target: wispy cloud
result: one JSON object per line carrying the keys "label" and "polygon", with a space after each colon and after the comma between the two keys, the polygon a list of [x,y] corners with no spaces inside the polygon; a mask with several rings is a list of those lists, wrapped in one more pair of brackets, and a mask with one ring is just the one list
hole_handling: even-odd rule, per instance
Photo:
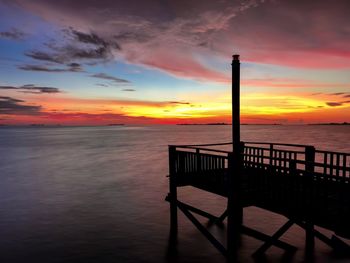
{"label": "wispy cloud", "polygon": [[[121,57],[129,62],[159,69],[180,77],[223,82],[227,78],[198,59],[201,55],[221,57],[228,57],[234,49],[239,51],[246,61],[310,68],[350,68],[350,52],[348,44],[350,40],[348,13],[350,2],[346,0],[339,0],[336,5],[329,5],[329,0],[322,0],[314,2],[304,1],[284,1],[264,0],[231,1],[227,0],[219,1],[203,0],[199,5],[197,1],[173,2],[169,5],[150,0],[126,2],[121,0],[96,2],[90,1],[51,1],[39,0],[34,3],[23,0],[13,0],[23,7],[66,29],[66,41],[61,46],[49,45],[49,57],[45,54],[29,53],[33,58],[67,63],[71,59],[87,60],[100,62]],[[260,23],[263,16],[265,23]]]}
{"label": "wispy cloud", "polygon": [[115,83],[122,84],[126,84],[130,83],[130,81],[120,78],[103,73],[97,73],[89,76],[92,77],[102,79],[113,81]]}
{"label": "wispy cloud", "polygon": [[4,31],[0,32],[0,38],[4,38],[14,40],[21,40],[25,37],[25,33],[24,33],[18,29],[14,28],[11,29],[7,31]]}
{"label": "wispy cloud", "polygon": [[36,49],[25,52],[25,55],[35,60],[60,64],[73,64],[77,61],[90,64],[93,63],[104,62],[112,59],[113,55],[112,54],[113,50],[120,50],[121,48],[115,40],[106,40],[93,33],[86,33],[75,30],[70,27],[67,29],[62,30],[61,38],[66,41],[59,41],[51,40],[45,43],[46,50],[38,50]]}
{"label": "wispy cloud", "polygon": [[0,86],[0,89],[5,90],[16,90],[21,92],[37,94],[47,93],[51,94],[56,93],[60,93],[61,91],[57,88],[53,87],[37,86],[36,86],[32,84],[25,84],[27,85],[19,86]]}
{"label": "wispy cloud", "polygon": [[24,65],[19,65],[18,68],[19,69],[27,71],[31,71],[48,72],[55,73],[55,72],[59,73],[64,72],[83,72],[83,70],[80,64],[76,63],[69,63],[68,65],[63,68],[52,67],[44,65],[34,65],[30,64]]}
{"label": "wispy cloud", "polygon": [[342,101],[340,102],[326,102],[327,105],[331,107],[345,106],[343,105],[350,103],[350,101]]}
{"label": "wispy cloud", "polygon": [[336,107],[341,106],[344,104],[341,102],[326,102],[327,105],[331,107]]}
{"label": "wispy cloud", "polygon": [[34,105],[30,105],[22,104],[26,102],[24,101],[19,99],[11,98],[13,97],[0,96],[0,114],[7,115],[36,115],[40,114],[41,106]]}
{"label": "wispy cloud", "polygon": [[137,91],[134,89],[121,89],[123,90],[121,91],[132,92]]}

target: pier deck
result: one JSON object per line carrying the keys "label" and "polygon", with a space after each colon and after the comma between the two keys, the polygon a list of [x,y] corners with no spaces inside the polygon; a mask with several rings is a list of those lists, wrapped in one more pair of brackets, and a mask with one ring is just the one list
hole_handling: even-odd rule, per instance
{"label": "pier deck", "polygon": [[[336,236],[350,238],[350,153],[344,153],[316,150],[313,146],[302,145],[252,142],[241,142],[240,151],[240,169],[234,166],[234,157],[232,152],[218,149],[217,148],[228,144],[169,146],[170,192],[167,199],[172,203],[172,224],[177,224],[175,209],[179,208],[212,243],[226,256],[227,249],[222,245],[201,226],[192,213],[204,216],[213,221],[222,222],[228,214],[227,209],[222,215],[217,217],[206,212],[190,206],[177,200],[176,187],[191,186],[228,198],[230,191],[235,191],[234,196],[237,207],[256,206],[282,215],[290,220],[271,237],[267,236],[241,224],[242,233],[247,234],[266,242],[255,254],[263,253],[272,245],[287,249],[293,247],[277,239],[293,225],[297,224],[305,229],[307,234],[306,238],[307,245],[313,247],[314,237],[318,238],[334,248],[347,247]],[[331,230],[334,234],[331,240],[313,227],[318,226]],[[230,178],[240,186],[231,188]],[[239,175],[236,171],[240,171]]]}

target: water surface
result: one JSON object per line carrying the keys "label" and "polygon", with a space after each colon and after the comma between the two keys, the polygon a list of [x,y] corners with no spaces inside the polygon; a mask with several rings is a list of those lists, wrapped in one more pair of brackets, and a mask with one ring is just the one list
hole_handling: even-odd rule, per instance
{"label": "water surface", "polygon": [[[169,208],[164,199],[168,191],[168,182],[166,176],[168,172],[167,144],[193,144],[223,142],[230,141],[230,126],[109,126],[111,127],[0,128],[0,145],[1,149],[0,168],[1,183],[0,188],[0,262],[226,262],[223,258],[179,211],[179,237],[177,253],[168,248],[169,231]],[[242,126],[242,139],[249,141],[266,141],[315,145],[319,149],[350,152],[350,126],[250,126]],[[197,206],[207,209],[213,213],[220,214],[225,208],[225,200],[221,198],[187,187],[179,190],[179,198]],[[256,208],[247,208],[245,212],[245,224],[270,234],[285,222],[285,218]],[[293,227],[283,238],[290,243],[299,247],[298,252],[288,261],[295,262],[305,262],[303,246],[304,232],[297,227]],[[315,262],[350,262],[350,259],[337,258],[328,247],[317,241],[315,258]],[[262,243],[243,236],[240,256],[243,262],[254,262],[250,255]],[[286,258],[278,248],[268,250],[266,262],[285,262]],[[211,226],[211,232],[224,242],[225,228]]]}

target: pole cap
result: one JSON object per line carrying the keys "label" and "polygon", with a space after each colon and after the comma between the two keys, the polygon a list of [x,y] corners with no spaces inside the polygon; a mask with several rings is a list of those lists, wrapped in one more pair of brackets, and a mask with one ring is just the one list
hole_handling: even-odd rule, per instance
{"label": "pole cap", "polygon": [[232,57],[234,61],[239,61],[239,55],[238,54],[234,54]]}

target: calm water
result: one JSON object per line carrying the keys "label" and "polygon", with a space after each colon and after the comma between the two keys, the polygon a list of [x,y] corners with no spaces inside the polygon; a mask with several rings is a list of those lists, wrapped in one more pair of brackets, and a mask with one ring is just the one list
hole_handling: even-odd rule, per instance
{"label": "calm water", "polygon": [[[164,198],[168,191],[167,172],[167,144],[185,144],[225,142],[230,141],[230,126],[157,126],[141,127],[113,126],[109,127],[46,128],[0,128],[1,157],[0,162],[0,262],[225,262],[224,258],[202,237],[190,222],[179,212],[179,232],[178,253],[168,251],[169,226],[169,207]],[[242,126],[242,140],[311,144],[320,149],[350,152],[350,126]],[[245,212],[245,224],[271,234],[286,220],[282,217],[256,208],[247,208]],[[180,189],[179,198],[217,214],[221,213],[225,208],[225,200],[190,188]],[[298,227],[293,227],[283,238],[300,248],[293,258],[284,257],[283,252],[276,248],[270,249],[264,262],[305,262],[303,246],[304,234]],[[350,259],[336,258],[331,249],[317,241],[315,262],[350,262]],[[253,262],[250,254],[262,243],[243,236],[240,256],[243,262]],[[225,229],[212,226],[211,231],[224,242]]]}

